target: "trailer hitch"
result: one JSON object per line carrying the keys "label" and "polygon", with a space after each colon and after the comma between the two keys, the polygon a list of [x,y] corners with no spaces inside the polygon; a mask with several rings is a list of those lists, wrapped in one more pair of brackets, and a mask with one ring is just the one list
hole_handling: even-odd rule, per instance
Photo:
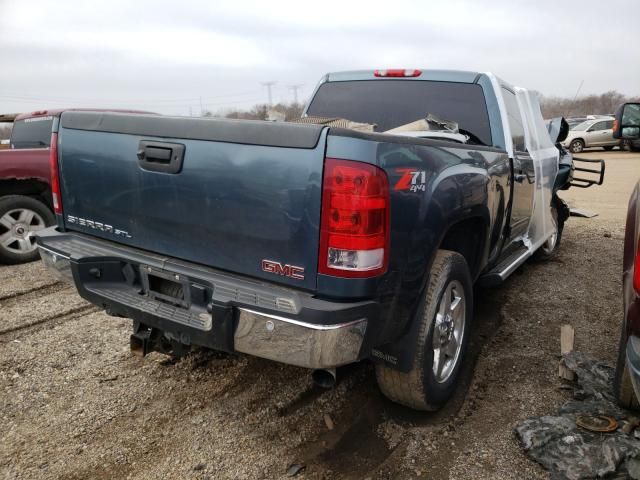
{"label": "trailer hitch", "polygon": [[154,351],[175,357],[181,357],[188,353],[191,349],[191,345],[186,345],[166,334],[161,330],[147,326],[138,322],[134,322],[133,328],[134,332],[130,337],[130,347],[132,354],[143,357]]}

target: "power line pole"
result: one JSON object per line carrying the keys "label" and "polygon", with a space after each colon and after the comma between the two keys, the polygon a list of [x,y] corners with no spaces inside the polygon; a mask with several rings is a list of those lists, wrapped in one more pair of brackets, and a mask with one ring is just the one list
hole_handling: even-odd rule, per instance
{"label": "power line pole", "polygon": [[292,90],[294,98],[294,103],[297,104],[298,104],[298,90],[304,85],[302,84],[298,84],[294,85],[290,85],[288,89]]}
{"label": "power line pole", "polygon": [[278,82],[272,81],[268,81],[266,82],[262,82],[262,84],[261,85],[266,87],[267,88],[268,98],[268,105],[272,107],[272,86],[276,84]]}
{"label": "power line pole", "polygon": [[202,98],[200,95],[199,99],[200,107],[200,117],[204,116],[203,115],[203,107]]}

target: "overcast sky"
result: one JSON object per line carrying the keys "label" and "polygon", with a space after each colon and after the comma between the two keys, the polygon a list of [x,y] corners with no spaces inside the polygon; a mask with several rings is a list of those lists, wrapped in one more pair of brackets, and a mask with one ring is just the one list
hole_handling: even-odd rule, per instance
{"label": "overcast sky", "polygon": [[129,107],[171,114],[200,114],[200,107],[217,112],[266,102],[267,92],[260,82],[275,81],[274,101],[293,99],[292,85],[302,85],[298,91],[301,100],[308,98],[320,76],[329,71],[388,67],[492,71],[512,84],[535,89],[546,95],[573,96],[584,80],[580,95],[615,90],[631,95],[640,95],[640,2],[635,0],[439,1],[282,1],[274,0],[192,1],[112,0],[96,2],[88,0],[0,0],[0,113],[27,111],[49,107]]}

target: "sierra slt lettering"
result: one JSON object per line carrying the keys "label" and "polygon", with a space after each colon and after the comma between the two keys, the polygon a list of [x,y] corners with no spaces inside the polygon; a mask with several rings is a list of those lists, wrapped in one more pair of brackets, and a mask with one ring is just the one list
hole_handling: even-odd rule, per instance
{"label": "sierra slt lettering", "polygon": [[280,262],[264,259],[266,260],[262,260],[262,270],[266,272],[288,277],[293,279],[300,280],[304,280],[304,268],[292,265],[286,264],[281,264]]}
{"label": "sierra slt lettering", "polygon": [[126,231],[116,228],[111,225],[106,224],[92,220],[87,219],[70,215],[67,215],[67,219],[68,223],[91,228],[95,230],[101,231],[125,238],[132,238],[132,236]]}

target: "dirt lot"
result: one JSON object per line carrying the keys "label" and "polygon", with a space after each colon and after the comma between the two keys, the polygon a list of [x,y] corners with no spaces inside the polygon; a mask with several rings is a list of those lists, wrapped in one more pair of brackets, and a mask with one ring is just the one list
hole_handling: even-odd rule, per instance
{"label": "dirt lot", "polygon": [[594,219],[571,218],[565,228],[560,255],[548,264],[526,264],[503,287],[478,292],[476,324],[464,384],[453,401],[441,412],[433,414],[416,413],[391,404],[377,391],[372,365],[362,364],[340,369],[338,388],[327,392],[313,388],[307,371],[250,357],[198,352],[176,363],[156,353],[142,359],[129,355],[130,321],[110,318],[79,298],[72,288],[51,278],[38,263],[0,269],[0,478],[235,478],[285,478],[288,465],[298,463],[307,466],[296,478],[358,478],[501,479],[548,478],[544,471],[525,457],[511,434],[514,423],[529,416],[553,412],[569,395],[558,388],[557,363],[560,324],[569,323],[576,327],[576,348],[613,363],[621,315],[620,282],[624,217],[629,194],[640,173],[640,154],[595,152],[589,156],[608,159],[606,185],[585,190],[575,189],[562,195],[573,205],[601,213]]}

